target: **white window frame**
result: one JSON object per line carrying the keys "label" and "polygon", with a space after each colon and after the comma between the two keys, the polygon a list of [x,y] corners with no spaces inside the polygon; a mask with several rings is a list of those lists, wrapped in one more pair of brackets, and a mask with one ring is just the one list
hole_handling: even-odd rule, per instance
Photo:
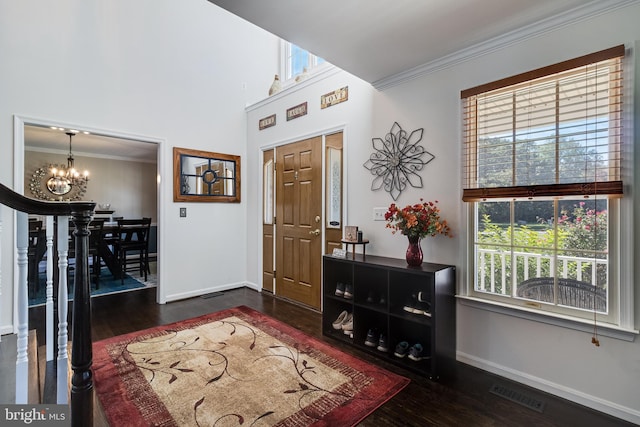
{"label": "white window frame", "polygon": [[[295,84],[296,75],[289,76],[291,73],[290,55],[292,43],[286,41],[281,39],[280,46],[280,75],[281,85],[286,86]],[[317,63],[318,57],[309,52],[309,61],[307,65],[307,73],[309,77],[331,66],[326,60],[320,64]]]}
{"label": "white window frame", "polygon": [[[634,228],[634,162],[634,121],[633,117],[634,105],[634,55],[627,51],[623,61],[624,71],[623,104],[625,108],[622,116],[624,133],[622,139],[623,164],[622,173],[625,194],[622,199],[609,199],[609,243],[612,254],[609,264],[612,291],[609,296],[609,316],[598,316],[598,334],[627,341],[633,341],[639,333],[634,324]],[[593,318],[587,319],[572,315],[570,311],[545,311],[529,307],[516,298],[506,298],[474,290],[477,276],[475,247],[476,228],[477,222],[475,202],[469,202],[465,204],[463,223],[467,224],[464,282],[461,286],[458,297],[462,304],[476,308],[590,333],[594,331]]]}

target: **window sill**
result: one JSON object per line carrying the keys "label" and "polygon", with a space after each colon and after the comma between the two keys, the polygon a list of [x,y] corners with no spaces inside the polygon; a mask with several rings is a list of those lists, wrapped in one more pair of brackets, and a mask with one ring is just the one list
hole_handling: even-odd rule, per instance
{"label": "window sill", "polygon": [[[509,305],[467,296],[457,295],[456,298],[464,305],[474,308],[525,319],[588,333],[593,333],[593,323],[589,321],[551,313],[542,313],[524,308]],[[628,329],[605,323],[598,322],[598,333],[599,335],[630,342],[634,341],[639,332],[638,330]]]}
{"label": "window sill", "polygon": [[286,96],[331,76],[343,70],[330,64],[327,65],[310,74],[308,78],[298,83],[296,83],[293,79],[283,82],[281,91],[274,95],[262,100],[246,106],[244,111],[252,111]]}

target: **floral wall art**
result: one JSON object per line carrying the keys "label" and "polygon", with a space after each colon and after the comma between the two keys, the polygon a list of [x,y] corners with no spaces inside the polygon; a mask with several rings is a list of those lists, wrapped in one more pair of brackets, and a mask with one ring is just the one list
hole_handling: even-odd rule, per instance
{"label": "floral wall art", "polygon": [[430,162],[436,157],[419,145],[423,135],[423,128],[417,129],[409,134],[395,121],[390,131],[384,138],[372,138],[372,144],[375,151],[371,154],[369,160],[363,164],[374,176],[371,187],[372,192],[382,189],[390,194],[393,200],[397,200],[401,193],[409,185],[415,188],[423,188],[422,179],[418,173]]}

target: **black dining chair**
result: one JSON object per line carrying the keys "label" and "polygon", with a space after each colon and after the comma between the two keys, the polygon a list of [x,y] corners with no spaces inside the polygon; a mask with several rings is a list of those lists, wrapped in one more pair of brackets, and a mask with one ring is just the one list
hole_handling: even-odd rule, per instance
{"label": "black dining chair", "polygon": [[147,280],[149,269],[149,238],[151,222],[151,218],[142,218],[138,219],[118,219],[117,239],[114,243],[114,248],[117,255],[120,266],[120,273],[121,283],[124,284],[124,280],[127,271],[133,271],[138,270],[141,277],[144,276],[144,280]]}
{"label": "black dining chair", "polygon": [[[93,218],[88,227],[89,234],[88,251],[89,257],[91,260],[91,271],[90,275],[95,284],[95,288],[99,290],[99,285],[102,263],[99,251],[99,243],[102,238],[104,224],[107,218]],[[73,235],[75,228],[70,222],[69,227],[69,247],[68,256],[70,260],[76,258],[75,249],[75,243]],[[74,263],[70,264],[69,271],[73,270],[75,265],[75,260]]]}
{"label": "black dining chair", "polygon": [[39,264],[46,251],[46,242],[45,231],[43,227],[43,221],[29,218],[28,259],[28,276],[29,292],[33,295],[38,292],[40,283],[39,282]]}

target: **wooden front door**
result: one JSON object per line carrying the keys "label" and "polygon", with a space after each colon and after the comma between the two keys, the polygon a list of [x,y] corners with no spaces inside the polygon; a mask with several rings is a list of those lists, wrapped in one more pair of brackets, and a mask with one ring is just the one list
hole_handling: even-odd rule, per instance
{"label": "wooden front door", "polygon": [[322,138],[319,136],[276,148],[276,294],[320,310],[321,304],[322,218]]}

